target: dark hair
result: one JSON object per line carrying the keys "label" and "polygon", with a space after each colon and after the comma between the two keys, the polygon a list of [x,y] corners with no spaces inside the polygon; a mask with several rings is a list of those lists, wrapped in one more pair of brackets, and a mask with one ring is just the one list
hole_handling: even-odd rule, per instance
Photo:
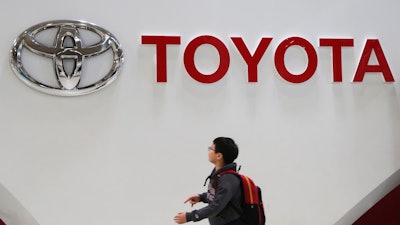
{"label": "dark hair", "polygon": [[237,144],[235,143],[233,139],[226,137],[219,137],[215,139],[214,139],[213,143],[215,144],[215,152],[220,153],[223,155],[224,163],[227,164],[232,163],[238,156],[239,151],[238,148]]}

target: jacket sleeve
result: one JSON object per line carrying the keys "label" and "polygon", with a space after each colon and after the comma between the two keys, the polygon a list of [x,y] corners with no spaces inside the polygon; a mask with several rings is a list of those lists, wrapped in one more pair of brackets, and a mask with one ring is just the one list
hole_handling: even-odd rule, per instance
{"label": "jacket sleeve", "polygon": [[237,188],[240,184],[238,179],[232,174],[227,174],[218,178],[218,182],[215,195],[213,200],[206,206],[200,209],[189,212],[186,213],[186,217],[187,221],[192,221],[196,222],[209,217],[218,215],[226,206],[232,198]]}
{"label": "jacket sleeve", "polygon": [[200,201],[204,203],[208,203],[207,194],[207,192],[206,192],[199,194],[200,200]]}

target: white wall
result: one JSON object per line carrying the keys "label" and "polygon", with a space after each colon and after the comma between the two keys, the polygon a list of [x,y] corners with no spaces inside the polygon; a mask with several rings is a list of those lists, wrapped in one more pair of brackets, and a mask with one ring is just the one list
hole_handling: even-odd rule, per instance
{"label": "white wall", "polygon": [[[242,172],[251,176],[263,188],[269,225],[310,225],[333,224],[370,192],[400,167],[400,114],[399,87],[400,55],[399,34],[396,24],[398,17],[398,1],[319,1],[315,0],[289,1],[179,1],[75,1],[59,2],[39,0],[35,1],[4,1],[0,11],[1,36],[0,47],[0,183],[32,216],[40,225],[140,224],[159,225],[173,224],[173,216],[180,211],[192,210],[182,203],[189,194],[204,191],[203,181],[213,167],[207,160],[207,148],[216,136],[230,136],[236,140],[241,151],[238,161],[242,166]],[[78,19],[90,21],[109,30],[120,40],[125,52],[125,64],[118,80],[100,92],[84,96],[69,98],[46,95],[27,87],[15,77],[10,68],[8,53],[15,38],[27,28],[37,23],[55,19]],[[201,84],[189,77],[183,65],[183,54],[185,47],[193,38],[206,34],[216,36],[226,44],[230,52],[231,66],[226,76],[219,82],[212,84]],[[318,69],[312,79],[300,84],[285,82],[274,69],[273,55],[277,45],[286,38],[293,36],[304,37],[315,46],[319,59]],[[385,83],[381,74],[368,74],[362,83],[351,83],[367,37],[379,39],[396,82]],[[259,82],[248,84],[246,64],[230,40],[230,36],[240,36],[254,49],[261,37],[274,37],[259,66]],[[141,44],[141,35],[181,35],[181,45],[168,47],[168,83],[157,83],[155,79],[155,46]],[[354,47],[343,49],[343,83],[332,83],[331,48],[318,47],[320,37],[337,37],[354,38]],[[218,57],[213,48],[200,48],[197,60],[200,68],[211,71],[216,68]],[[303,71],[306,60],[304,53],[295,49],[287,53],[288,66],[295,71]],[[0,203],[0,216],[7,209]],[[209,224],[206,220],[197,224]]]}

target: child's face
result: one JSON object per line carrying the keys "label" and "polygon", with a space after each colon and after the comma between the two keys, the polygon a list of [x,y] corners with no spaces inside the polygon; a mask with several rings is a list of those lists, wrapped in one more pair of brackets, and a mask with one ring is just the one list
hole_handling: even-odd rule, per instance
{"label": "child's face", "polygon": [[215,144],[212,144],[208,149],[208,158],[211,163],[215,164],[217,160],[217,153],[215,151]]}

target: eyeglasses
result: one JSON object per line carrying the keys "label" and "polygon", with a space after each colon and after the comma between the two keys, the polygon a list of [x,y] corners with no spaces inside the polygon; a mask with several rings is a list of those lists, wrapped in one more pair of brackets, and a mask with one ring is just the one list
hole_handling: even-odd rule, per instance
{"label": "eyeglasses", "polygon": [[211,147],[208,147],[209,152],[211,149],[211,151],[215,151],[216,150]]}

